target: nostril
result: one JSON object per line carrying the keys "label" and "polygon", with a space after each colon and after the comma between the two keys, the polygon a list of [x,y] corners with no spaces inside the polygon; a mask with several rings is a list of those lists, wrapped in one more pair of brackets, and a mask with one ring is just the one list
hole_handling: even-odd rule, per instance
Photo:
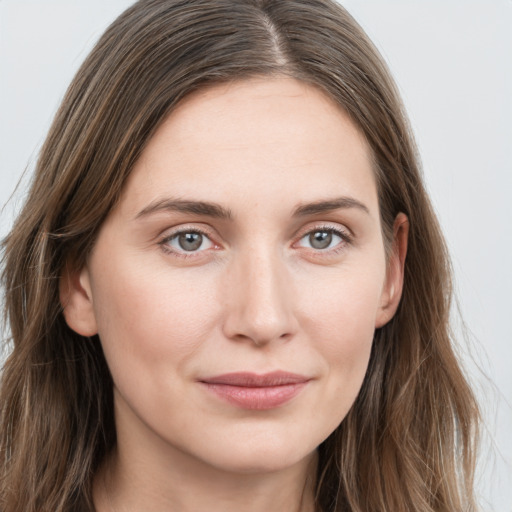
{"label": "nostril", "polygon": [[224,289],[226,301],[224,308],[223,332],[231,340],[240,342],[248,340],[255,345],[260,346],[277,341],[283,342],[291,338],[296,328],[296,322],[293,310],[293,295],[290,291],[290,281],[286,279],[286,274],[274,259],[270,260],[268,254],[258,257],[251,253],[247,258],[241,258],[231,269],[230,281],[235,284]]}

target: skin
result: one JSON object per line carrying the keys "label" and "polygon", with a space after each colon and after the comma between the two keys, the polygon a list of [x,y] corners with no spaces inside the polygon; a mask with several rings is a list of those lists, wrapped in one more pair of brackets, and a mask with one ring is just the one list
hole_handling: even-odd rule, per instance
{"label": "skin", "polygon": [[[366,371],[375,328],[384,325],[395,313],[401,293],[407,236],[407,219],[402,214],[396,218],[391,256],[386,259],[381,229],[376,185],[368,145],[347,115],[318,89],[289,78],[264,78],[211,87],[187,97],[155,133],[132,172],[118,204],[105,221],[86,267],[63,278],[60,295],[69,327],[86,336],[99,334],[113,379],[118,447],[96,479],[95,496],[97,511],[284,511],[312,511],[317,446],[339,425],[355,400]],[[245,410],[215,396],[198,381],[204,378],[240,370],[261,374],[280,369],[309,377],[300,393],[284,405],[267,410]],[[211,202],[223,208],[224,217],[172,208],[170,201]],[[199,249],[184,251],[175,232],[203,232]],[[315,245],[314,233],[331,239],[326,249]],[[308,205],[335,201],[329,208],[304,208]]]}

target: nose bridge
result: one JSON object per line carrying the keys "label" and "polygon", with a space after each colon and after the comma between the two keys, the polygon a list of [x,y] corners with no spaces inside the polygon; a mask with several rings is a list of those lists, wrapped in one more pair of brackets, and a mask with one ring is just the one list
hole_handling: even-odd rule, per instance
{"label": "nose bridge", "polygon": [[232,269],[231,282],[234,286],[228,286],[228,308],[226,320],[226,333],[231,337],[250,339],[257,344],[264,344],[276,339],[287,337],[293,333],[292,294],[291,284],[283,258],[279,255],[277,249],[259,243],[258,247],[251,246],[240,255]]}

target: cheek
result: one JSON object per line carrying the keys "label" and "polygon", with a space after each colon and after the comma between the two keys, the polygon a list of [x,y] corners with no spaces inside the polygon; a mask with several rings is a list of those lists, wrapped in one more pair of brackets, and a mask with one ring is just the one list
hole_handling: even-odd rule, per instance
{"label": "cheek", "polygon": [[330,397],[327,405],[335,425],[341,421],[353,403],[359,391],[367,369],[375,330],[375,320],[379,309],[384,272],[384,265],[366,266],[364,271],[357,272],[355,268],[347,268],[334,272],[327,280],[315,279],[316,284],[309,287],[308,300],[302,300],[300,308],[302,312],[301,322],[312,344],[321,357],[325,373],[329,376],[326,382],[326,396]]}
{"label": "cheek", "polygon": [[99,334],[107,360],[113,374],[118,370],[128,374],[147,366],[154,368],[172,362],[177,371],[200,347],[214,328],[218,314],[216,307],[218,301],[214,300],[211,283],[207,283],[208,276],[193,278],[185,272],[171,272],[167,269],[156,270],[154,265],[138,264],[136,258],[117,258],[96,272],[96,279],[93,286],[94,306]]}
{"label": "cheek", "polygon": [[379,260],[374,262],[358,262],[358,264],[348,264],[339,268],[323,269],[304,278],[297,289],[296,296],[300,298],[300,304],[298,308],[302,313],[301,321],[315,331],[324,333],[326,339],[341,339],[357,348],[356,340],[372,337],[380,305],[385,277],[385,264]]}

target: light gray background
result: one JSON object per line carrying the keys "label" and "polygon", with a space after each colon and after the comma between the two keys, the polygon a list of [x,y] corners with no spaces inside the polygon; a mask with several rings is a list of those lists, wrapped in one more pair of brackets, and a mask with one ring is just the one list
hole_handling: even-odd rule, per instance
{"label": "light gray background", "polygon": [[[367,31],[387,60],[402,92],[423,158],[426,180],[451,249],[461,310],[470,334],[469,343],[462,343],[461,351],[484,408],[486,426],[482,460],[479,466],[480,492],[485,510],[512,512],[512,226],[512,0],[347,0],[342,2]],[[26,166],[29,175],[53,115],[73,74],[103,30],[132,0],[0,0],[0,206],[7,202]],[[27,189],[23,184],[3,209],[0,219],[0,236],[5,235]]]}

